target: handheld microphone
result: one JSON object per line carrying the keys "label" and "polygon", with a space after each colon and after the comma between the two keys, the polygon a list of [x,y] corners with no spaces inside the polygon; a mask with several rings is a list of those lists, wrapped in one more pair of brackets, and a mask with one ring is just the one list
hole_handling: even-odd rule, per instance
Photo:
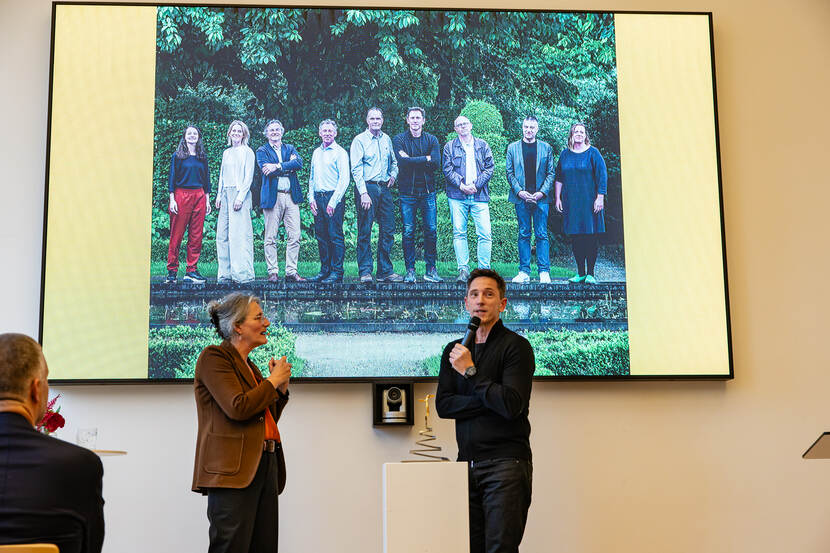
{"label": "handheld microphone", "polygon": [[[467,329],[461,343],[465,347],[471,350],[472,347],[475,341],[475,336],[480,324],[480,318],[476,316],[472,316],[467,326]],[[472,367],[467,374],[470,376],[475,376],[475,367]]]}
{"label": "handheld microphone", "polygon": [[480,318],[476,316],[472,316],[467,326],[467,329],[463,338],[461,344],[468,349],[471,349],[472,345],[474,344],[475,336],[480,324]]}
{"label": "handheld microphone", "polygon": [[[467,325],[467,332],[464,333],[464,338],[461,339],[461,345],[472,351],[472,347],[476,340],[476,332],[482,320],[474,315],[470,317],[470,321]],[[471,366],[464,375],[464,378],[468,378],[476,375],[476,370],[475,366]]]}

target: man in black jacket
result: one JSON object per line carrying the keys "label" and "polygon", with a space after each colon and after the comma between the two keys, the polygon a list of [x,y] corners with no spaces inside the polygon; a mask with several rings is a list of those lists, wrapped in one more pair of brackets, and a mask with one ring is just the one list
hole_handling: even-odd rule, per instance
{"label": "man in black jacket", "polygon": [[34,426],[45,414],[49,390],[47,381],[48,369],[40,347],[32,338],[21,334],[0,334],[0,544],[33,543],[55,543],[62,553],[100,553],[104,536],[102,485],[103,466],[97,455],[89,450],[37,432]]}
{"label": "man in black jacket", "polygon": [[411,107],[408,112],[406,120],[410,129],[393,137],[393,145],[399,169],[398,182],[403,228],[402,243],[406,269],[405,282],[416,282],[415,269],[415,236],[416,216],[419,209],[423,222],[425,271],[424,280],[431,282],[439,282],[443,280],[438,274],[436,266],[437,218],[436,193],[434,171],[441,167],[440,148],[436,137],[423,131],[425,112],[421,107]]}
{"label": "man in black jacket", "polygon": [[469,464],[470,553],[517,553],[523,534],[531,499],[532,459],[529,440],[530,428],[528,417],[530,396],[535,363],[532,347],[525,338],[505,328],[499,316],[506,306],[505,281],[498,273],[489,269],[475,269],[468,278],[465,306],[469,313],[481,319],[472,352],[456,341],[447,345],[442,355],[436,402],[439,417],[456,419],[456,440],[459,450],[458,460]]}

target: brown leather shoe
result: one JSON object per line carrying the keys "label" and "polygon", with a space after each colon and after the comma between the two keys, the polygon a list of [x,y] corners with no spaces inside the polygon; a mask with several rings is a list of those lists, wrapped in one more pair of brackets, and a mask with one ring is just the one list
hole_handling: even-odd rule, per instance
{"label": "brown leather shoe", "polygon": [[269,274],[268,279],[269,282],[277,283],[280,281],[279,276],[277,273],[271,273],[273,274]]}
{"label": "brown leather shoe", "polygon": [[286,275],[285,279],[286,283],[295,283],[304,282],[307,280],[297,274],[292,274],[290,275]]}

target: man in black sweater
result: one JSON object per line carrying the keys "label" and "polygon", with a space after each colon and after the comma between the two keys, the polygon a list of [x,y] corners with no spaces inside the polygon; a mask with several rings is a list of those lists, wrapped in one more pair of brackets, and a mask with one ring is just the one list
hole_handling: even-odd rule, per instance
{"label": "man in black sweater", "polygon": [[456,341],[447,345],[442,355],[435,409],[441,418],[455,418],[459,460],[469,464],[470,553],[517,553],[523,534],[531,499],[532,457],[529,440],[530,428],[528,417],[530,396],[535,363],[532,347],[525,338],[505,328],[499,317],[506,307],[505,280],[497,273],[489,269],[475,269],[468,278],[465,306],[469,313],[481,319],[472,352]]}
{"label": "man in black sweater", "polygon": [[421,107],[410,107],[406,119],[409,129],[393,138],[393,145],[399,169],[398,182],[403,227],[402,242],[406,271],[405,282],[416,283],[415,266],[415,237],[416,215],[420,211],[424,235],[423,245],[424,249],[425,270],[424,281],[437,283],[443,280],[438,274],[436,265],[437,221],[436,190],[434,172],[441,167],[441,155],[437,138],[431,134],[423,131],[425,112]]}

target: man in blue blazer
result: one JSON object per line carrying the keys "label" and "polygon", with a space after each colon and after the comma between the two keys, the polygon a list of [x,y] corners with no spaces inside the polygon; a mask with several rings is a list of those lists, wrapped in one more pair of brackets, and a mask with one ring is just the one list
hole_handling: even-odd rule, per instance
{"label": "man in blue blazer", "polygon": [[512,143],[508,146],[506,158],[506,174],[510,189],[508,198],[515,206],[518,224],[519,273],[511,280],[515,283],[526,283],[530,281],[531,229],[535,235],[539,278],[541,283],[551,283],[549,269],[550,265],[549,246],[547,231],[550,192],[554,182],[554,164],[552,147],[547,143],[535,138],[538,131],[538,120],[530,114],[522,123],[523,139]]}
{"label": "man in blue blazer", "polygon": [[103,466],[97,455],[89,450],[40,433],[34,427],[43,417],[48,399],[48,368],[39,344],[29,337],[21,334],[0,334],[0,544],[39,543],[55,543],[62,553],[100,553],[104,536],[102,485]]}
{"label": "man in blue blazer", "polygon": [[260,206],[263,210],[265,220],[264,249],[268,273],[268,281],[279,282],[279,271],[278,254],[276,245],[280,224],[285,224],[287,234],[285,279],[286,283],[306,281],[298,273],[297,267],[299,254],[301,230],[299,205],[303,202],[304,197],[296,174],[302,167],[302,159],[293,145],[281,143],[285,128],[279,120],[273,118],[267,124],[263,132],[269,143],[261,146],[256,150],[256,162],[263,174],[260,198]]}

